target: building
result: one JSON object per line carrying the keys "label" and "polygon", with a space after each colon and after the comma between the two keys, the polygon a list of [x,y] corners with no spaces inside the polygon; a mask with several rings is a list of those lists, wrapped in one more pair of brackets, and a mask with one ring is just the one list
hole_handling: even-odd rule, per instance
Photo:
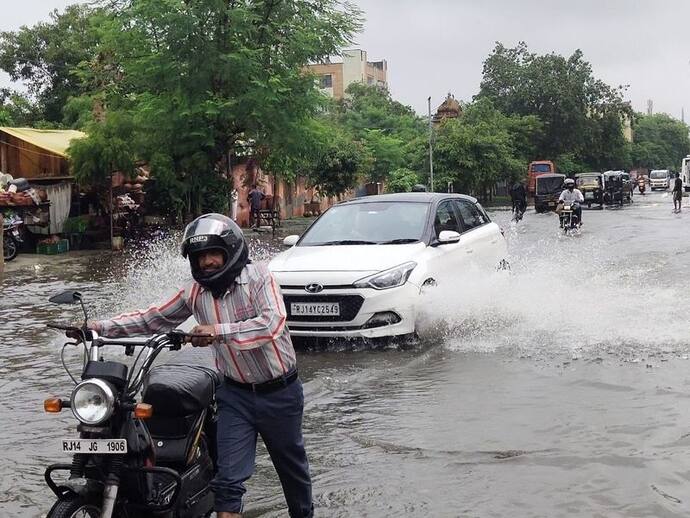
{"label": "building", "polygon": [[449,93],[444,101],[438,108],[432,119],[433,125],[439,125],[444,119],[453,118],[458,118],[462,112],[462,108],[460,104],[451,93]]}
{"label": "building", "polygon": [[322,91],[327,95],[336,99],[342,99],[348,86],[353,83],[359,83],[378,86],[382,88],[387,88],[387,62],[383,60],[374,62],[367,61],[367,51],[358,49],[343,50],[342,62],[313,64],[308,66],[308,70],[316,76]]}

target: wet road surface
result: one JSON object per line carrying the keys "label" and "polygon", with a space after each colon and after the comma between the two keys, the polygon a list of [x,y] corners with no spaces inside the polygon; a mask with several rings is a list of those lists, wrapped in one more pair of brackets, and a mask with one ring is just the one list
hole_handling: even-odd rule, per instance
{"label": "wet road surface", "polygon": [[[529,212],[517,226],[509,224],[509,212],[494,210],[491,216],[504,227],[509,244],[511,272],[485,276],[459,271],[457,285],[441,287],[425,296],[429,322],[419,345],[370,349],[340,344],[325,350],[299,352],[300,371],[305,382],[305,432],[319,516],[640,517],[686,517],[690,511],[690,295],[687,271],[690,266],[690,211],[675,215],[669,194],[658,192],[636,197],[633,205],[618,209],[584,211],[581,236],[561,236],[555,215]],[[43,517],[53,500],[41,477],[46,463],[68,460],[53,451],[55,439],[75,435],[70,413],[55,416],[42,413],[43,398],[69,394],[70,383],[59,362],[60,337],[44,327],[48,321],[75,320],[76,308],[48,305],[46,297],[64,287],[78,287],[89,296],[98,317],[158,301],[188,273],[172,242],[121,257],[103,253],[42,258],[11,269],[0,285],[0,412],[2,457],[0,476],[0,517]],[[284,517],[281,491],[267,455],[261,450],[247,496],[247,516]],[[255,254],[266,258],[275,248],[255,241]],[[70,352],[72,365],[79,358]]]}

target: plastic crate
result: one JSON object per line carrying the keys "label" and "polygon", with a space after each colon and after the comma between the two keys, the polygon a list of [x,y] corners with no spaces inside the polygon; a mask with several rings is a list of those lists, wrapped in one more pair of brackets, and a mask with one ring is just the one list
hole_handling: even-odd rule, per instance
{"label": "plastic crate", "polygon": [[69,251],[69,240],[65,239],[62,239],[56,243],[48,244],[38,244],[37,247],[36,253],[46,255],[54,255],[67,252]]}

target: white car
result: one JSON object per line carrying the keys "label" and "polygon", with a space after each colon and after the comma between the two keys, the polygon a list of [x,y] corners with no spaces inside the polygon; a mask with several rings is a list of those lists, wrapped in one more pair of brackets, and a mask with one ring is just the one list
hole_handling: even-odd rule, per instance
{"label": "white car", "polygon": [[449,282],[472,261],[493,270],[507,257],[507,246],[500,227],[492,222],[477,200],[466,195],[420,192],[363,197],[335,205],[321,215],[302,236],[287,236],[284,242],[290,249],[279,254],[268,265],[281,287],[288,315],[288,324],[292,335],[298,337],[334,337],[373,338],[414,334],[416,329],[417,305],[423,287]]}

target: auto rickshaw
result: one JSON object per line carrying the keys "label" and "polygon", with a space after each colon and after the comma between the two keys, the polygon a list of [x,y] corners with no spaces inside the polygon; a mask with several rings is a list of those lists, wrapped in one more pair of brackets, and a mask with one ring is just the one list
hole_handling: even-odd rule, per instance
{"label": "auto rickshaw", "polygon": [[576,186],[582,192],[584,199],[584,203],[589,209],[594,204],[599,205],[600,208],[603,208],[604,200],[604,181],[602,173],[597,172],[575,174]]}
{"label": "auto rickshaw", "polygon": [[632,201],[632,184],[627,173],[620,171],[608,171],[603,174],[604,182],[604,203],[608,205],[617,204],[622,205],[627,202],[628,203]]}
{"label": "auto rickshaw", "polygon": [[555,211],[559,197],[563,190],[564,181],[566,177],[562,174],[543,174],[536,177],[535,195],[534,199],[535,207],[535,211],[539,213],[551,211]]}

